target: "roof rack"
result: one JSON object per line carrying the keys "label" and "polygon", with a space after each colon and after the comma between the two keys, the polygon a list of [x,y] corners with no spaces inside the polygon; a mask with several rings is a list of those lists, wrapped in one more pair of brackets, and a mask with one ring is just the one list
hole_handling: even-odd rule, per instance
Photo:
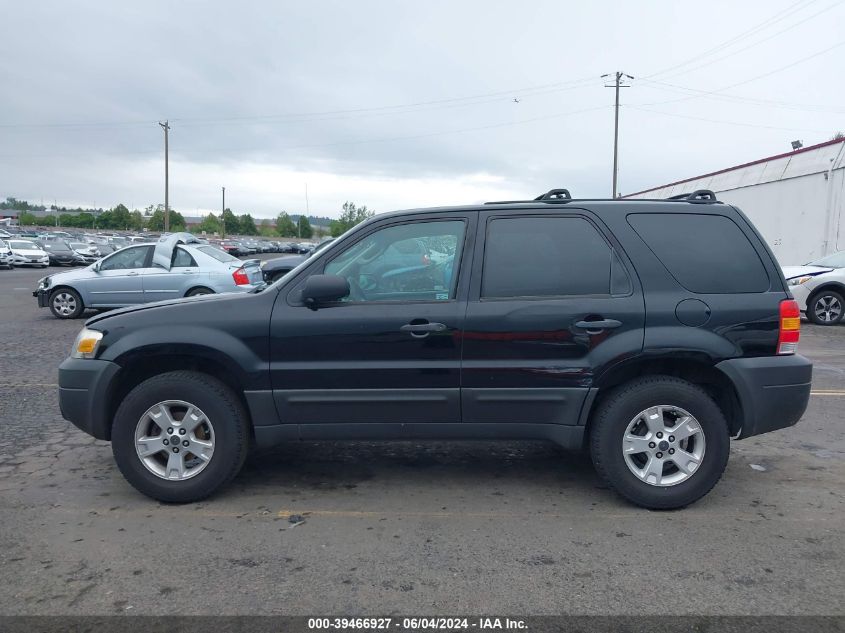
{"label": "roof rack", "polygon": [[667,198],[667,200],[681,200],[691,202],[705,203],[712,202],[718,202],[715,194],[712,190],[700,189],[701,190],[696,190],[690,193],[680,194]]}
{"label": "roof rack", "polygon": [[534,199],[535,201],[558,200],[571,200],[572,197],[568,189],[558,188],[560,189],[552,189],[547,192],[542,194]]}
{"label": "roof rack", "polygon": [[572,200],[572,197],[568,189],[559,188],[550,190],[531,200],[521,200],[495,201],[485,202],[484,205],[525,203],[537,201],[552,202],[568,202]]}

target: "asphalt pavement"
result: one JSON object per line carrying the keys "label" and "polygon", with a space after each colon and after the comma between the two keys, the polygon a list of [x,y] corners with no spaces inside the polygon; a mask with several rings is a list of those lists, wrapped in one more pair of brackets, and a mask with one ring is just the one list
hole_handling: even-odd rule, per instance
{"label": "asphalt pavement", "polygon": [[18,269],[0,274],[0,614],[396,614],[787,614],[842,615],[845,592],[845,326],[824,328],[804,324],[799,349],[815,362],[814,391],[805,418],[791,429],[734,443],[726,476],[706,498],[683,511],[649,512],[624,502],[600,483],[587,457],[565,453],[549,443],[390,442],[298,443],[251,459],[232,485],[203,503],[180,506],[160,504],[138,494],[118,473],[108,444],[91,439],[61,418],[57,404],[56,370],[84,321],[58,321],[30,295],[43,271]]}

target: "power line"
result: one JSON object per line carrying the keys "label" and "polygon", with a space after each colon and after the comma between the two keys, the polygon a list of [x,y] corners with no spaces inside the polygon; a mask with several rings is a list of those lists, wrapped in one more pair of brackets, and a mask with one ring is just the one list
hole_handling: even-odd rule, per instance
{"label": "power line", "polygon": [[632,104],[637,106],[648,105],[659,105],[680,102],[709,95],[714,95],[731,89],[778,73],[820,56],[829,52],[841,46],[845,45],[845,39],[829,47],[793,62],[762,74],[731,84],[715,90],[707,91],[701,91],[697,94],[677,99],[644,104]]}
{"label": "power line", "polygon": [[[325,143],[296,145],[284,147],[273,152],[301,149],[307,149],[390,142],[452,135],[520,125],[569,116],[607,108],[611,106],[602,105],[524,119],[481,126],[411,135],[370,139],[363,139]],[[43,158],[79,156],[78,152],[63,152],[65,153],[0,155],[0,159]],[[202,154],[215,153],[213,154],[259,151],[254,148],[214,148],[200,151],[196,150],[192,152]],[[138,151],[133,150],[120,152],[98,152],[98,155],[143,155],[158,154],[161,150],[144,150]]]}
{"label": "power line", "polygon": [[[511,98],[515,94],[541,94],[574,88],[594,82],[594,76],[582,78],[480,94],[459,97],[371,107],[333,110],[326,111],[221,117],[170,117],[171,120],[183,123],[242,121],[257,121],[267,119],[293,119],[305,117],[316,117],[345,114],[388,112],[392,110],[397,110],[470,101],[494,97]],[[124,121],[47,123],[22,123],[0,124],[0,128],[75,127],[102,127],[148,125],[155,121],[149,120],[128,120]]]}
{"label": "power line", "polygon": [[625,107],[656,115],[687,119],[712,123],[754,128],[788,131],[802,131],[820,133],[828,133],[830,130],[824,130],[805,128],[782,127],[723,120],[711,119],[707,118],[660,111],[633,105],[629,105]]}
{"label": "power line", "polygon": [[776,23],[805,8],[818,0],[797,0],[799,1],[782,10],[761,23],[733,37],[682,62],[645,76],[643,79],[649,79],[672,71],[690,64],[721,50],[728,48],[736,42],[759,31],[763,30]]}
{"label": "power line", "polygon": [[837,0],[836,2],[801,20],[793,23],[789,26],[749,45],[735,50],[728,54],[695,66],[691,68],[687,68],[680,72],[668,74],[668,78],[672,78],[693,72],[732,57],[766,42],[787,32],[841,4],[843,0]]}
{"label": "power line", "polygon": [[[782,108],[799,111],[845,113],[845,107],[832,107],[828,105],[782,101],[722,93],[714,94],[708,91],[666,82],[650,80],[638,80],[647,83],[646,87],[673,92],[677,94],[693,94],[707,98],[741,104]],[[635,104],[641,106],[656,105],[668,102],[663,100],[662,102]]]}

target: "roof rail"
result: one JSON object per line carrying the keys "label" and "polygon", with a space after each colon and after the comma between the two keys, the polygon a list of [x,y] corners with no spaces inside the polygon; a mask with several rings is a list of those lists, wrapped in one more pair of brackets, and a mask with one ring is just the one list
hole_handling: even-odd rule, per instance
{"label": "roof rail", "polygon": [[560,189],[552,189],[547,192],[542,194],[534,199],[535,201],[558,200],[571,200],[572,197],[568,189],[558,188]]}
{"label": "roof rail", "polygon": [[667,198],[667,200],[683,200],[683,201],[704,203],[711,202],[719,202],[715,194],[712,190],[700,189],[690,193],[680,194]]}

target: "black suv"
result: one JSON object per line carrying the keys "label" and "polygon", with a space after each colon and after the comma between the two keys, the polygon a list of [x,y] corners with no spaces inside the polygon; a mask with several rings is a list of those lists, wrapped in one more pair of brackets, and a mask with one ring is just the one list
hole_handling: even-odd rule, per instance
{"label": "black suv", "polygon": [[[800,317],[772,253],[745,216],[704,190],[671,200],[573,200],[565,190],[554,190],[534,200],[408,211],[378,216],[355,228],[279,281],[251,294],[210,295],[119,310],[89,319],[59,371],[61,410],[66,418],[94,437],[111,441],[116,462],[128,481],[142,492],[161,501],[186,502],[205,498],[238,474],[251,444],[264,447],[297,440],[344,439],[546,439],[570,449],[588,448],[599,474],[625,498],[648,508],[677,508],[698,500],[715,485],[727,465],[730,441],[794,425],[804,412],[810,395],[811,362],[795,353]],[[423,247],[425,257],[398,257],[394,254]]]}

